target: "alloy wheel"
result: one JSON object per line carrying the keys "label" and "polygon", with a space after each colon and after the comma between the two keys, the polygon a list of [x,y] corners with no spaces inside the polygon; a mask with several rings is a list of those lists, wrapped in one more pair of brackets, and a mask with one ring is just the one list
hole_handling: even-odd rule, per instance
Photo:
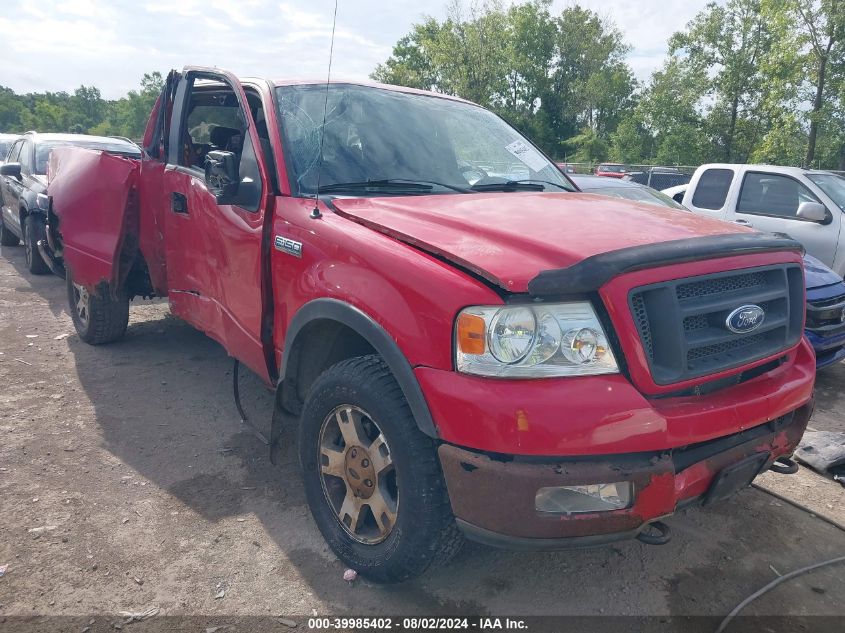
{"label": "alloy wheel", "polygon": [[74,303],[78,319],[83,326],[87,327],[89,319],[90,309],[90,296],[86,288],[79,284],[73,283],[73,287]]}
{"label": "alloy wheel", "polygon": [[398,509],[398,490],[395,469],[388,444],[376,422],[363,409],[350,405],[341,405],[332,410],[323,422],[319,435],[318,458],[322,487],[326,499],[344,530],[356,541],[370,545],[380,543],[388,537],[395,526]]}

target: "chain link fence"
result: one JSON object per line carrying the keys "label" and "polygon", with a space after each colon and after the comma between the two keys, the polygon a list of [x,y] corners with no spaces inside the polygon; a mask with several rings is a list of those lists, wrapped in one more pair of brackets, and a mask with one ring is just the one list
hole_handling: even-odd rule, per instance
{"label": "chain link fence", "polygon": [[[660,190],[689,183],[697,166],[681,166],[675,165],[671,166],[651,165],[625,165],[624,179],[628,180]],[[603,163],[597,163],[559,162],[558,164],[566,173],[589,174],[595,173]]]}

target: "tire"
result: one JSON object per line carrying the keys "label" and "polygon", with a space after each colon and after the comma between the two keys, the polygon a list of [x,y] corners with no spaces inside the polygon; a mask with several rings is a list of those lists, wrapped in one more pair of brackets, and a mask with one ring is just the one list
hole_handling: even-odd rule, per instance
{"label": "tire", "polygon": [[17,246],[19,243],[19,238],[9,229],[5,226],[3,217],[0,211],[0,246]]}
{"label": "tire", "polygon": [[66,281],[69,309],[76,331],[83,340],[92,345],[99,345],[113,342],[123,337],[128,326],[129,310],[129,299],[124,290],[119,291],[117,298],[113,298],[108,291],[94,294],[90,293],[83,287],[74,283],[69,270],[66,274]]}
{"label": "tire", "polygon": [[[419,430],[401,390],[384,361],[377,355],[345,360],[331,367],[318,377],[309,391],[300,419],[299,452],[306,497],[314,519],[326,542],[346,565],[372,581],[383,583],[401,582],[420,574],[433,565],[446,563],[459,551],[464,540],[455,522],[436,451],[437,443]],[[349,494],[356,485],[366,495],[367,472],[376,473],[372,479],[377,490],[368,498]],[[359,502],[358,522],[353,524],[352,515],[347,513],[342,522],[338,515]],[[368,459],[355,460],[357,447],[364,450],[356,455],[372,457],[372,471],[367,471]],[[357,439],[350,443],[342,435],[351,428]],[[375,520],[374,507],[384,507],[380,522]],[[343,472],[342,478],[323,471]]]}
{"label": "tire", "polygon": [[37,246],[37,242],[42,239],[46,239],[46,229],[44,223],[36,216],[31,214],[27,215],[23,227],[23,240],[24,244],[27,269],[33,274],[40,275],[46,274],[52,272],[42,258]]}

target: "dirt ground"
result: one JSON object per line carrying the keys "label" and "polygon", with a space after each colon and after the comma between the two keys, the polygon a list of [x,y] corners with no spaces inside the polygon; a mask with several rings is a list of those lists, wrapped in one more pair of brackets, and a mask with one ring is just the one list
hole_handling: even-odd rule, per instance
{"label": "dirt ground", "polygon": [[[0,581],[0,630],[5,617],[111,615],[157,607],[162,615],[203,615],[207,621],[232,615],[281,616],[300,622],[309,615],[440,614],[722,616],[744,598],[782,573],[845,554],[845,533],[814,516],[752,488],[715,508],[687,510],[668,520],[675,538],[662,548],[631,541],[598,549],[550,553],[512,553],[470,544],[450,566],[400,586],[384,587],[342,580],[344,568],[324,544],[305,506],[290,433],[279,466],[269,464],[267,448],[238,420],[231,395],[232,363],[219,345],[168,314],[165,303],[134,302],[127,338],[112,346],[90,348],[76,336],[66,309],[64,282],[54,276],[34,277],[25,271],[20,247],[0,250],[0,566],[9,566]],[[787,582],[746,609],[751,614],[845,616],[845,565],[835,565]],[[764,484],[842,522],[843,487],[804,471],[799,479],[767,475]],[[844,364],[819,374],[817,412],[810,426],[845,431]],[[244,397],[251,419],[269,421],[271,397],[253,377],[245,376]]]}

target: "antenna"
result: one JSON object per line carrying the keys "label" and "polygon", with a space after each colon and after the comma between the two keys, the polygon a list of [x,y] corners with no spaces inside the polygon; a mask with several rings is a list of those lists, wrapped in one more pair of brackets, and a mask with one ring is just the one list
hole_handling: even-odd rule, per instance
{"label": "antenna", "polygon": [[335,30],[338,4],[338,0],[335,0],[332,31],[331,39],[327,78],[325,90],[324,108],[322,124],[320,130],[320,147],[315,200],[315,205],[310,214],[311,219],[319,219],[322,215],[319,209],[319,202],[320,184],[323,161],[323,149],[328,97],[330,84],[333,53],[333,48],[335,36]]}

